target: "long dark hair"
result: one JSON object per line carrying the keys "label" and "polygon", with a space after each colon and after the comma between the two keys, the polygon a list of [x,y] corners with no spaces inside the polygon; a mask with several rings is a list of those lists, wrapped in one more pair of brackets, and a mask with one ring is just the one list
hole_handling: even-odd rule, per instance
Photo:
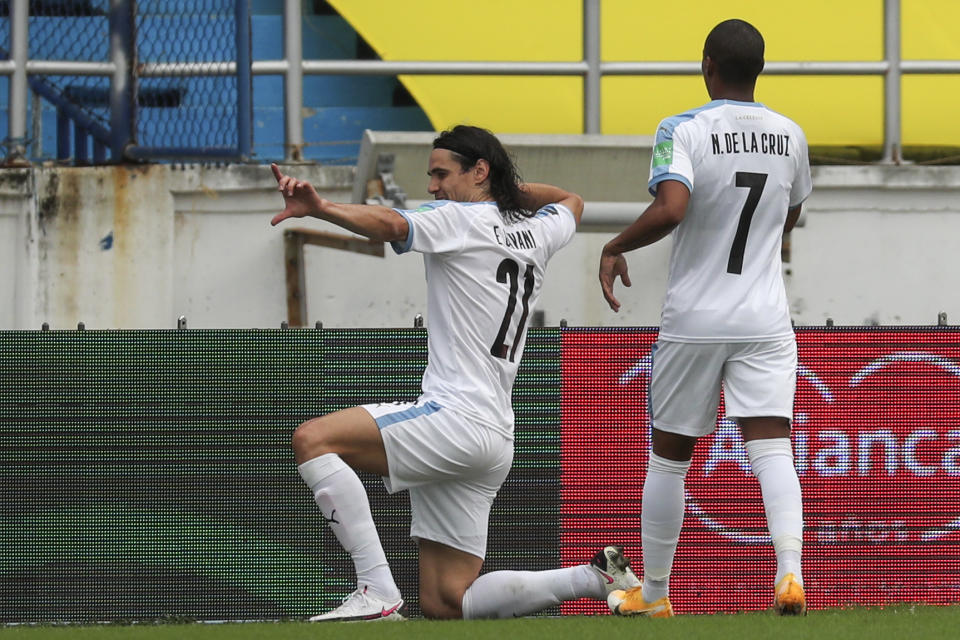
{"label": "long dark hair", "polygon": [[715,62],[721,79],[725,82],[735,85],[752,85],[764,67],[764,53],[765,45],[762,35],[754,26],[745,21],[737,19],[730,19],[720,23],[709,33],[706,39],[703,53]]}
{"label": "long dark hair", "polygon": [[519,187],[521,179],[511,157],[506,151],[498,139],[489,130],[467,125],[458,125],[453,128],[442,132],[433,142],[433,149],[444,149],[453,153],[464,171],[469,170],[481,158],[487,161],[490,167],[489,184],[490,193],[504,217],[511,220],[517,220],[534,215],[522,206],[522,193]]}

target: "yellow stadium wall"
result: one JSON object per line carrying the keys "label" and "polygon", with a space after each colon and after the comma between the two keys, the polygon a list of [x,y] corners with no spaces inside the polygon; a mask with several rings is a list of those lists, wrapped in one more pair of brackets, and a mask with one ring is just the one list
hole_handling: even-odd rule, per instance
{"label": "yellow stadium wall", "polygon": [[[877,61],[883,59],[883,0],[808,0],[802,4],[763,0],[652,2],[644,0],[601,0],[601,56],[604,61],[699,61],[704,38],[715,24],[732,16],[750,21],[765,35],[767,61]],[[332,4],[385,60],[516,61],[578,61],[582,59],[582,0],[489,0],[481,4],[457,0],[330,0]],[[500,133],[583,133],[582,79],[578,77],[457,76],[400,76],[438,130],[460,123],[476,124]],[[881,76],[766,76],[759,81],[755,98],[773,109],[789,115],[805,128],[810,145],[878,146],[883,142],[883,82]],[[699,76],[605,76],[601,83],[601,131],[605,134],[653,134],[661,118],[703,104],[708,99]],[[960,118],[955,117],[960,81],[956,74],[902,76],[902,140],[904,145],[960,146]],[[901,39],[903,60],[960,60],[960,0],[901,0]]]}

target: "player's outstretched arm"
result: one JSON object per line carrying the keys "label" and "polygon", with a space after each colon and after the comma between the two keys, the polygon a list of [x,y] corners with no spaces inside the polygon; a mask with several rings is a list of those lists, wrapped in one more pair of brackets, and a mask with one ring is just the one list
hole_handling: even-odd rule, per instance
{"label": "player's outstretched arm", "polygon": [[531,211],[536,211],[545,205],[556,203],[562,204],[572,212],[578,226],[582,215],[584,204],[583,200],[579,195],[555,186],[541,183],[523,183],[520,188],[524,195],[524,207]]}
{"label": "player's outstretched arm", "polygon": [[604,246],[600,260],[599,276],[602,292],[611,309],[618,312],[620,305],[613,292],[615,282],[618,276],[626,287],[631,285],[624,253],[653,243],[667,236],[684,218],[690,193],[685,184],[675,180],[665,180],[658,185],[656,197],[638,219]]}
{"label": "player's outstretched arm", "polygon": [[399,213],[387,207],[375,205],[347,204],[337,203],[321,198],[310,183],[284,174],[275,163],[270,165],[278,184],[278,190],[283,196],[285,208],[271,220],[271,225],[275,225],[289,218],[314,217],[325,220],[358,234],[379,241],[399,241],[405,239],[408,233],[408,223]]}

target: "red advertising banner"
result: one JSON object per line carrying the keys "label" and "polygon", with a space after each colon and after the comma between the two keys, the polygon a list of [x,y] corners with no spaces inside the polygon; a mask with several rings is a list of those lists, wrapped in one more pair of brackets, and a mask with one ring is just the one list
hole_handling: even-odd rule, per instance
{"label": "red advertising banner", "polygon": [[[909,602],[950,605],[960,601],[960,330],[944,328],[798,329],[799,365],[793,436],[795,462],[803,489],[805,522],[803,568],[809,608]],[[647,394],[654,329],[570,329],[563,332],[561,560],[565,566],[581,562],[600,544],[623,543],[638,575],[642,573],[640,530],[641,497],[649,444]],[[687,480],[686,516],[671,580],[671,599],[676,613],[706,613],[766,609],[772,603],[775,562],[757,482],[752,474],[737,426],[723,416],[722,404],[715,433],[699,442]],[[564,605],[563,613],[595,613],[605,609],[603,603],[577,602]]]}

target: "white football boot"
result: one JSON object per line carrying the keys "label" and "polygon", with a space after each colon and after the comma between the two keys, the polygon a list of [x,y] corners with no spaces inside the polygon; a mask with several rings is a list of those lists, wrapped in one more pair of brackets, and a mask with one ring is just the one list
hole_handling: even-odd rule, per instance
{"label": "white football boot", "polygon": [[406,619],[398,612],[404,603],[402,597],[392,601],[384,600],[368,591],[366,586],[362,586],[346,597],[341,605],[332,611],[309,618],[309,622],[317,622],[338,621],[342,622],[359,621],[397,621]]}
{"label": "white football boot", "polygon": [[615,590],[621,590],[625,591],[642,584],[630,567],[630,559],[623,555],[623,546],[607,546],[597,552],[590,562],[590,566],[601,578],[608,594]]}

